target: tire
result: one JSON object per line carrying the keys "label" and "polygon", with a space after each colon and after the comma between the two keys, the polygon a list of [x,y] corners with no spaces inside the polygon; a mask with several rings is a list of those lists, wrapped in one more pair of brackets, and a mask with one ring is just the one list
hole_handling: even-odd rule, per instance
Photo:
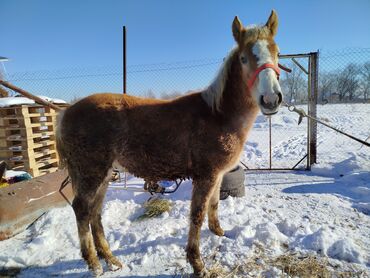
{"label": "tire", "polygon": [[245,196],[245,187],[244,185],[245,175],[244,171],[240,165],[239,165],[232,170],[224,175],[221,186],[220,193],[220,200],[224,200],[225,199],[229,196],[236,197],[241,197]]}

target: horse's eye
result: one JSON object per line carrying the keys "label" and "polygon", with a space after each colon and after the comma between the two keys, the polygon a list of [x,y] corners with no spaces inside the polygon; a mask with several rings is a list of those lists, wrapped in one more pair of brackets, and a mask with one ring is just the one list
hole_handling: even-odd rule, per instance
{"label": "horse's eye", "polygon": [[241,56],[241,58],[240,58],[242,63],[245,64],[247,63],[247,58],[245,56]]}

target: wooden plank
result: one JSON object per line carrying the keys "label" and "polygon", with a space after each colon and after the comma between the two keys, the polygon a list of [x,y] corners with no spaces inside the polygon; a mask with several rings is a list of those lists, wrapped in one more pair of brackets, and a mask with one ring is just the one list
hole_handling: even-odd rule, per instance
{"label": "wooden plank", "polygon": [[19,151],[9,151],[11,150],[5,151],[1,151],[0,149],[0,158],[5,158],[12,161],[16,160],[12,158],[16,157],[21,156],[24,158],[17,161],[26,160],[27,160],[31,158],[36,159],[38,159],[44,156],[55,154],[56,154],[56,150],[55,149],[45,148],[45,149],[38,151],[25,151],[27,150]]}
{"label": "wooden plank", "polygon": [[5,119],[19,119],[32,118],[49,117],[56,117],[58,113],[52,112],[49,113],[32,113],[25,115],[9,115],[2,118]]}
{"label": "wooden plank", "polygon": [[[16,144],[14,145],[10,145],[2,147],[0,147],[0,151],[23,151],[21,150],[30,151],[38,151],[34,149],[39,149],[45,147],[51,146],[55,146],[56,144],[55,140],[44,140],[46,141],[36,142],[38,143],[32,142],[20,141]],[[0,144],[1,146],[1,142],[0,140]]]}
{"label": "wooden plank", "polygon": [[19,165],[14,167],[13,166],[12,170],[19,171],[26,171],[25,166],[23,165]]}
{"label": "wooden plank", "polygon": [[38,169],[32,170],[32,175],[33,177],[37,177],[47,174],[55,172],[59,169],[58,168],[56,165],[55,167],[51,167],[46,169]]}
{"label": "wooden plank", "polygon": [[30,144],[29,143],[28,148],[34,149],[39,148],[46,146],[52,145],[52,144],[56,145],[56,142],[54,140],[48,139],[48,140],[37,142],[32,142],[32,144]]}
{"label": "wooden plank", "polygon": [[41,176],[28,181],[20,182],[4,188],[0,188],[0,240],[6,239],[24,230],[40,216],[47,211],[55,207],[64,206],[68,204],[64,197],[66,197],[71,203],[73,196],[72,189],[70,185],[64,188],[63,191],[64,196],[59,192],[60,186],[63,181],[67,176],[67,172],[63,170],[64,171],[57,171],[53,173]]}
{"label": "wooden plank", "polygon": [[55,135],[55,132],[49,127],[45,127],[48,129],[43,129],[39,130],[30,128],[17,129],[11,130],[0,130],[0,136],[1,140],[12,141],[24,141],[33,139],[45,136],[48,136]]}
{"label": "wooden plank", "polygon": [[49,136],[49,137],[55,135],[55,132],[53,131],[45,131],[47,132],[35,133],[33,135],[26,137],[25,135],[21,134],[14,134],[7,137],[4,137],[0,138],[0,140],[11,141],[22,141],[26,142],[26,141],[31,143],[33,139],[36,139],[44,137]]}
{"label": "wooden plank", "polygon": [[58,162],[57,158],[44,158],[46,159],[36,160],[38,161],[32,160],[24,160],[23,162],[31,169],[39,169],[43,167],[50,166],[48,165],[54,164]]}
{"label": "wooden plank", "polygon": [[55,126],[53,122],[41,122],[39,123],[32,123],[27,126],[13,125],[15,124],[8,126],[0,126],[0,131],[3,130],[9,131],[18,130],[33,130],[38,128],[40,131],[40,128],[46,127],[46,128]]}
{"label": "wooden plank", "polygon": [[32,105],[18,105],[20,106],[15,106],[5,107],[0,109],[0,114],[5,117],[20,116],[28,117],[31,115],[37,115],[41,114],[42,115],[51,114],[55,114],[59,113],[49,107],[38,106]]}
{"label": "wooden plank", "polygon": [[56,118],[54,118],[52,117],[50,121],[39,121],[33,122],[29,121],[31,120],[30,118],[26,119],[22,118],[16,119],[18,118],[8,119],[4,119],[2,124],[0,127],[0,129],[12,129],[25,128],[29,128],[41,126],[52,126],[56,124]]}
{"label": "wooden plank", "polygon": [[5,160],[9,167],[14,170],[15,168],[24,170],[24,171],[28,172],[34,177],[36,177],[46,173],[53,172],[58,168],[58,160],[55,156],[54,158],[49,158],[36,161],[29,160],[23,159],[25,160],[13,160],[15,161],[9,160],[10,159]]}
{"label": "wooden plank", "polygon": [[50,102],[45,100],[26,91],[6,81],[2,80],[0,80],[0,84],[12,90],[17,92],[22,95],[28,98],[33,100],[40,105],[46,106],[47,107],[51,107],[56,110],[58,111],[62,110],[62,108]]}

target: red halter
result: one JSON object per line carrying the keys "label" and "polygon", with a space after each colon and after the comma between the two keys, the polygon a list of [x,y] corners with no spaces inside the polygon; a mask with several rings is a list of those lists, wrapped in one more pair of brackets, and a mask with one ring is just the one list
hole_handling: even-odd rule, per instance
{"label": "red halter", "polygon": [[277,76],[278,81],[279,79],[280,73],[280,69],[276,66],[275,65],[270,63],[266,63],[257,68],[254,73],[253,73],[251,78],[248,80],[247,84],[250,90],[253,87],[254,83],[258,76],[260,72],[268,68],[270,68],[274,70]]}

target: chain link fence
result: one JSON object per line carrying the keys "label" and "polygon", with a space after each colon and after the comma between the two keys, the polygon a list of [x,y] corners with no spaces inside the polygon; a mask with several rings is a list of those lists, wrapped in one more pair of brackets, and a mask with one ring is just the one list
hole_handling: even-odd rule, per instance
{"label": "chain link fence", "polygon": [[[305,169],[307,165],[306,157],[307,153],[308,128],[306,120],[298,125],[298,118],[297,114],[291,112],[285,107],[281,107],[279,113],[274,116],[269,118],[261,114],[258,115],[245,147],[246,152],[242,160],[249,169],[259,169],[263,170],[280,169]],[[310,60],[306,57],[296,57],[292,59],[282,56],[279,62],[292,71],[290,72],[281,70],[280,83],[284,101],[295,105],[307,111],[308,105],[308,76],[307,72]]]}
{"label": "chain link fence", "polygon": [[[320,52],[318,100],[317,113],[318,117],[363,139],[369,137],[370,123],[370,49],[348,49],[335,52]],[[307,154],[307,119],[298,126],[298,115],[290,112],[286,108],[282,108],[279,114],[271,118],[271,140],[269,119],[262,115],[258,116],[245,148],[246,152],[243,161],[249,168],[291,168],[297,164],[301,167],[305,168],[305,161],[298,162]],[[119,93],[123,91],[123,71],[121,65],[90,68],[81,68],[77,67],[57,70],[30,72],[7,73],[8,81],[34,94],[56,98],[71,102],[96,92],[114,92]],[[128,65],[127,70],[127,93],[137,96],[161,98],[171,98],[204,88],[213,80],[224,59],[206,59],[169,63],[137,65]],[[291,69],[291,73],[282,72],[280,83],[283,91],[285,100],[307,111],[308,97],[308,76],[306,72],[309,63],[308,58],[298,58],[294,61],[288,58],[279,60],[282,64]],[[344,144],[352,144],[360,147],[346,138],[333,140],[334,136],[341,136],[323,126],[318,125],[318,163],[323,156],[328,157],[334,151],[340,151]],[[343,157],[349,156],[348,151],[344,151]],[[9,94],[14,95],[14,91]]]}
{"label": "chain link fence", "polygon": [[[338,51],[324,52],[320,53],[320,65],[318,91],[318,95],[317,116],[329,124],[362,140],[369,140],[370,132],[370,48],[365,48],[361,49],[346,49]],[[345,172],[355,166],[354,159],[363,159],[362,163],[369,163],[370,152],[369,148],[324,126],[318,124],[318,138],[317,142],[318,162],[333,159],[336,162],[341,164],[341,171]]]}
{"label": "chain link fence", "polygon": [[[9,73],[7,77],[8,81],[37,95],[44,95],[53,98],[59,98],[71,102],[94,93],[101,92],[110,92],[121,93],[123,90],[123,74],[122,65],[117,66],[108,66],[93,68],[70,68],[57,70],[30,72]],[[170,63],[135,65],[129,65],[127,69],[127,92],[133,95],[145,97],[168,98],[184,94],[190,90],[198,90],[206,87],[216,73],[219,67],[222,63],[222,59],[204,59],[198,60]]]}

